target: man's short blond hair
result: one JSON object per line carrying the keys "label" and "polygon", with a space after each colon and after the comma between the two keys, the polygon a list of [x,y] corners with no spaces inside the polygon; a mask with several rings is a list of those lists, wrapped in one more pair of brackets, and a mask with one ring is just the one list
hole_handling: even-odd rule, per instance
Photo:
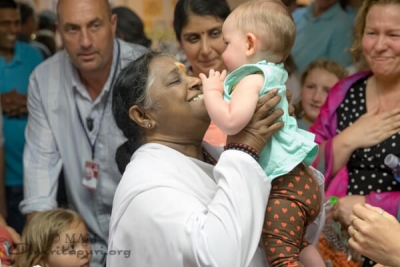
{"label": "man's short blond hair", "polygon": [[289,55],[295,41],[296,33],[296,26],[289,10],[280,0],[251,0],[240,5],[234,10],[228,19],[232,19],[239,29],[245,33],[250,32],[260,39],[262,46],[262,51],[267,51],[271,52],[271,58],[275,59],[275,63],[283,62]]}

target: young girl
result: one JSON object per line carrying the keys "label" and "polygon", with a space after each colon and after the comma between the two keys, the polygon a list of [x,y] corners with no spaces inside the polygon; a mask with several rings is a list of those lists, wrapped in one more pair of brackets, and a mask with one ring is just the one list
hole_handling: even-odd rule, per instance
{"label": "young girl", "polygon": [[311,63],[306,69],[302,75],[301,80],[301,94],[300,101],[295,106],[295,111],[297,119],[298,127],[305,130],[308,130],[318,116],[320,111],[321,106],[325,103],[329,90],[340,80],[346,77],[348,73],[346,69],[338,63],[330,60],[318,60]]}
{"label": "young girl", "polygon": [[[306,166],[311,164],[315,157],[318,149],[312,134],[297,128],[296,119],[288,115],[288,106],[285,83],[288,77],[282,63],[288,57],[295,38],[296,28],[290,13],[285,5],[280,0],[254,0],[245,3],[236,8],[224,22],[222,30],[224,40],[228,46],[222,55],[226,66],[231,73],[225,79],[226,71],[221,73],[211,70],[208,78],[203,74],[199,75],[203,83],[204,101],[211,118],[218,127],[229,135],[237,134],[250,120],[257,106],[258,98],[274,88],[279,88],[278,93],[282,98],[277,107],[284,110],[284,114],[281,118],[284,122],[284,128],[272,137],[270,142],[264,148],[259,158],[259,162],[270,179],[272,188],[267,208],[262,236],[268,261],[271,266],[304,266],[299,260],[299,252],[309,244],[304,241],[305,228],[313,222],[320,212],[322,194],[317,181]],[[237,149],[244,149],[254,154],[253,148],[237,144]],[[323,265],[322,259],[318,264]],[[255,153],[254,158],[259,157]]]}
{"label": "young girl", "polygon": [[77,213],[71,210],[61,209],[57,209],[51,211],[41,212],[35,215],[32,219],[26,226],[22,234],[21,241],[17,248],[17,255],[14,267],[31,267],[37,265],[44,267],[89,267],[92,255],[91,248],[88,238],[88,233],[82,217]]}

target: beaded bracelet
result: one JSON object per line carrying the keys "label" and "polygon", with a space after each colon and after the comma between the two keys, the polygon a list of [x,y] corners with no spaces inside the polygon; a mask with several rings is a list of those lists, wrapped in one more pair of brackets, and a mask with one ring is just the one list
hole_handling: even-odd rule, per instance
{"label": "beaded bracelet", "polygon": [[257,161],[259,160],[259,155],[257,151],[253,148],[247,145],[238,143],[231,143],[224,146],[224,150],[233,149],[233,150],[237,150],[245,152],[251,156]]}

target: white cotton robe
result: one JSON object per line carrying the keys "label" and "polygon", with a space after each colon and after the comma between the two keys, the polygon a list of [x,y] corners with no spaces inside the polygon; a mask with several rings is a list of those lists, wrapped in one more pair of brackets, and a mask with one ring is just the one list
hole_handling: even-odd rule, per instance
{"label": "white cotton robe", "polygon": [[[143,146],[136,151],[126,169],[115,195],[110,225],[109,252],[107,259],[107,266],[137,266],[141,267],[164,266],[178,267],[182,266],[257,267],[267,266],[264,253],[259,244],[265,211],[271,186],[269,180],[257,162],[249,155],[241,151],[229,150],[222,153],[216,167],[183,155],[175,150],[159,144],[150,143]],[[322,225],[317,222],[308,230],[314,235],[310,241],[314,241],[319,235]],[[208,151],[218,158],[218,152],[207,146]]]}

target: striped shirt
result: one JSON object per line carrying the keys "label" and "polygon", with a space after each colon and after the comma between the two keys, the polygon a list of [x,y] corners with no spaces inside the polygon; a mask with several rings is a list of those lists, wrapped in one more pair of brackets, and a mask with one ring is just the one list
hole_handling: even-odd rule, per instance
{"label": "striped shirt", "polygon": [[[24,199],[20,205],[21,212],[25,214],[57,208],[56,198],[59,174],[62,167],[65,175],[65,183],[69,205],[83,216],[89,231],[92,236],[92,247],[100,244],[106,253],[110,218],[114,194],[121,177],[115,162],[115,151],[126,140],[122,133],[117,126],[112,115],[110,89],[114,72],[118,74],[125,65],[145,53],[147,49],[143,47],[126,43],[120,40],[115,40],[112,67],[107,81],[100,95],[93,102],[81,82],[76,69],[72,64],[65,50],[58,53],[40,65],[31,75],[28,96],[28,104],[29,116],[26,131],[26,143],[24,153]],[[91,144],[95,143],[94,161],[100,165],[96,190],[90,190],[82,185],[85,162],[92,161],[92,148],[86,136],[90,138]],[[93,129],[89,131],[86,121],[88,117],[93,118]],[[93,258],[101,256],[93,253]],[[79,113],[82,119],[82,124],[79,118]]]}

